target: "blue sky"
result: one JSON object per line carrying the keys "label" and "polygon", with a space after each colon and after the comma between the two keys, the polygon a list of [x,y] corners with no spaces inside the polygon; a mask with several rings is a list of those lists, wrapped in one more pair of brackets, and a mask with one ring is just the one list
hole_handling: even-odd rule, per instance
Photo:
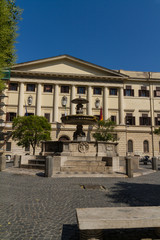
{"label": "blue sky", "polygon": [[18,56],[17,62],[23,62],[60,55],[66,54],[112,69],[119,69],[141,71],[151,71],[160,72],[160,0],[17,0],[16,3],[24,10],[22,15],[23,19],[20,23],[18,42],[16,45]]}

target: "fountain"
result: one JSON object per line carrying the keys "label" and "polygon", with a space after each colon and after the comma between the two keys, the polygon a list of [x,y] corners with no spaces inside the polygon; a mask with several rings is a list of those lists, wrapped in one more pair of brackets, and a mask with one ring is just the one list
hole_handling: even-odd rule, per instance
{"label": "fountain", "polygon": [[76,109],[76,115],[73,115],[63,116],[61,119],[64,124],[78,125],[77,126],[76,130],[73,135],[73,140],[78,141],[86,141],[85,131],[84,133],[83,129],[83,125],[94,125],[97,121],[98,120],[97,117],[89,115],[84,115],[83,112],[83,104],[87,104],[88,102],[89,101],[85,99],[80,96],[78,97],[80,98],[73,99],[71,102],[75,104],[77,104]]}
{"label": "fountain", "polygon": [[48,155],[53,156],[54,166],[54,173],[59,172],[67,172],[65,171],[77,172],[81,171],[86,172],[101,172],[105,173],[109,171],[111,172],[119,170],[119,158],[117,155],[117,143],[112,142],[108,143],[104,142],[90,141],[86,139],[86,135],[83,129],[83,125],[94,125],[98,121],[97,117],[89,115],[85,115],[83,112],[83,104],[87,104],[88,100],[85,99],[80,97],[72,100],[72,103],[76,104],[76,115],[71,115],[63,116],[61,119],[63,124],[69,125],[76,125],[76,130],[73,134],[73,140],[63,141],[65,140],[57,141],[47,141],[42,143],[42,150],[41,155]]}

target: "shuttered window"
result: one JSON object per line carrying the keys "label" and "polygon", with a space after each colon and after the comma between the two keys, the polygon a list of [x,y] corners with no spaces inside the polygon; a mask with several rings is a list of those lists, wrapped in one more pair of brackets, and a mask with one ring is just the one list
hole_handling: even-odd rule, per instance
{"label": "shuttered window", "polygon": [[140,91],[139,89],[139,97],[149,97],[149,90],[147,90],[147,87],[143,86],[142,86]]}
{"label": "shuttered window", "polygon": [[126,120],[126,125],[135,125],[135,117],[131,115],[133,114],[131,113],[127,113],[126,115],[125,122]]}
{"label": "shuttered window", "polygon": [[134,96],[134,89],[133,91],[132,86],[126,86],[126,89],[124,89],[124,96]]}
{"label": "shuttered window", "polygon": [[142,114],[142,117],[139,118],[140,125],[151,125],[151,117],[147,117],[149,116],[146,114]]}

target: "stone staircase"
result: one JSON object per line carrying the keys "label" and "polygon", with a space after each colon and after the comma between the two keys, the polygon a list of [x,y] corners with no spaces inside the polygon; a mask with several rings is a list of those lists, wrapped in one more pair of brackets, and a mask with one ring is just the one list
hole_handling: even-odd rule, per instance
{"label": "stone staircase", "polygon": [[37,155],[39,156],[34,156],[37,158],[28,160],[28,164],[21,164],[20,167],[22,168],[35,169],[44,170],[45,168],[45,156],[41,156]]}
{"label": "stone staircase", "polygon": [[102,161],[102,157],[98,157],[86,156],[88,157],[80,156],[82,157],[74,156],[70,156],[69,158],[68,156],[67,162],[66,160],[61,168],[61,172],[81,172],[100,173],[108,173],[112,171],[112,167],[110,166],[106,166],[106,161]]}

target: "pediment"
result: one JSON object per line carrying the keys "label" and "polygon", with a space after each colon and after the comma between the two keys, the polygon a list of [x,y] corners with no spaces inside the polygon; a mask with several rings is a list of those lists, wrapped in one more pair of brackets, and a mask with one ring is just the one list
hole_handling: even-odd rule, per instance
{"label": "pediment", "polygon": [[122,74],[117,71],[111,70],[82,60],[72,57],[68,55],[62,55],[56,57],[43,59],[34,61],[17,64],[12,68],[14,70],[30,72],[35,72],[52,73],[71,74],[82,75],[103,76],[122,77],[127,75]]}

